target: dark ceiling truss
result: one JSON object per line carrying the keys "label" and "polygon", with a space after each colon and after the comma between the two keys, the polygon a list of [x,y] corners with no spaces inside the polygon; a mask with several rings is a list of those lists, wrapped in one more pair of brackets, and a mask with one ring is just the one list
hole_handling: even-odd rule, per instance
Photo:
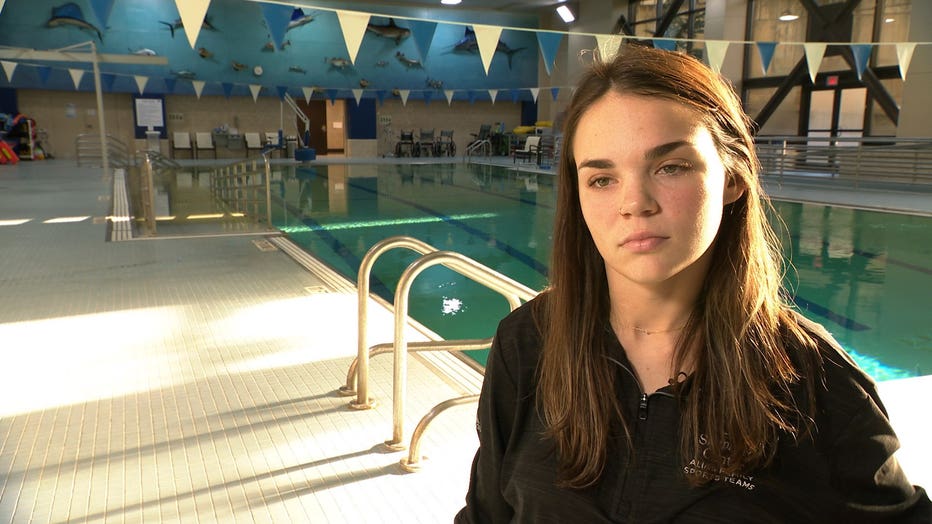
{"label": "dark ceiling truss", "polygon": [[[811,20],[817,20],[822,34],[820,41],[830,42],[825,55],[841,55],[855,76],[857,69],[852,50],[846,45],[834,45],[830,43],[846,40],[839,35],[840,22],[853,13],[862,0],[848,0],[839,12],[831,19],[826,18],[825,14],[813,0],[797,0],[806,10]],[[788,75],[783,77],[777,89],[754,119],[759,129],[765,124],[795,85],[805,85],[808,74],[807,58],[803,56]],[[876,101],[890,120],[895,124],[898,122],[899,110],[895,100],[885,88],[873,68],[867,66],[862,73],[861,82],[867,89],[869,97]],[[755,87],[755,80],[745,79],[745,88]]]}

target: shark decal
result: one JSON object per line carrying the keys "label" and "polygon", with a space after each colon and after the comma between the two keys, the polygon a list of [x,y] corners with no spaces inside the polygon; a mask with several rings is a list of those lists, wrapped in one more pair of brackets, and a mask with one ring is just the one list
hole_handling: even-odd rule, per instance
{"label": "shark decal", "polygon": [[402,39],[409,37],[412,32],[407,28],[403,28],[396,25],[393,18],[389,18],[389,23],[386,25],[378,25],[371,23],[367,24],[366,30],[384,38],[395,40],[395,44],[399,45]]}
{"label": "shark decal", "polygon": [[52,8],[50,17],[46,24],[49,28],[69,26],[76,27],[83,30],[95,33],[102,43],[102,34],[100,30],[86,20],[80,7],[73,2],[69,2],[60,6]]}

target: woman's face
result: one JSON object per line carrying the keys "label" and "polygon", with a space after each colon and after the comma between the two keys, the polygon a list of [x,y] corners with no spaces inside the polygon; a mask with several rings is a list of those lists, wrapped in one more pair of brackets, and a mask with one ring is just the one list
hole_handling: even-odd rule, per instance
{"label": "woman's face", "polygon": [[609,92],[584,112],[577,127],[573,148],[578,175],[579,199],[584,218],[597,248],[604,259],[610,282],[654,287],[702,283],[709,264],[708,255],[720,225],[724,206],[740,197],[742,190],[728,177],[712,136],[693,109],[666,99]]}

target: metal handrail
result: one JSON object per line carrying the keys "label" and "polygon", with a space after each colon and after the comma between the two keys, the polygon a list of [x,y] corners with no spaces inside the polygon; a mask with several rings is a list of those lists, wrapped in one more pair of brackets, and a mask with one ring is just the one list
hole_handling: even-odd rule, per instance
{"label": "metal handrail", "polygon": [[78,166],[102,167],[105,149],[110,163],[117,167],[126,167],[130,165],[129,148],[121,141],[112,135],[106,135],[106,144],[102,145],[100,135],[96,134],[79,134],[75,139],[75,149]]}
{"label": "metal handrail", "polygon": [[[252,216],[259,221],[258,211],[259,199],[251,200],[247,198],[249,191],[255,191],[259,187],[264,187],[265,194],[266,224],[268,228],[272,228],[271,197],[271,183],[270,150],[262,150],[262,155],[264,166],[260,171],[255,160],[246,160],[240,161],[213,169],[210,174],[210,185],[211,191],[215,196],[233,207],[234,211],[242,211],[248,214],[249,203],[255,203]],[[262,185],[250,184],[250,176],[261,174],[264,180]]]}
{"label": "metal handrail", "polygon": [[421,459],[420,448],[420,441],[427,428],[432,421],[445,410],[460,405],[475,402],[479,400],[479,395],[468,395],[450,399],[437,404],[421,419],[412,434],[412,439],[407,458],[401,459],[400,464],[403,469],[409,472],[415,472],[420,470],[420,463]]}
{"label": "metal handrail", "polygon": [[[422,256],[409,265],[402,274],[396,289],[394,303],[394,344],[395,348],[393,370],[393,435],[391,440],[384,442],[387,447],[397,449],[402,448],[404,439],[404,411],[406,396],[407,362],[407,351],[408,345],[406,334],[408,311],[408,296],[414,280],[421,272],[435,265],[442,265],[467,277],[491,290],[499,292],[508,302],[512,311],[520,306],[522,302],[530,300],[537,295],[536,291],[462,254],[448,251],[436,251]],[[418,461],[419,457],[409,457],[407,463],[412,464]]]}
{"label": "metal handrail", "polygon": [[141,171],[141,175],[143,179],[140,185],[141,194],[140,199],[143,209],[143,214],[145,218],[146,232],[147,236],[154,236],[156,233],[156,221],[154,209],[155,205],[154,171],[153,166],[152,152],[144,151],[144,167]]}

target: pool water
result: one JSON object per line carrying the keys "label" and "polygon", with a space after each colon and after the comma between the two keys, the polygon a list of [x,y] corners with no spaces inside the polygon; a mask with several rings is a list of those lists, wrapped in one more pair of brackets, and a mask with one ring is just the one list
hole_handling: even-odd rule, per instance
{"label": "pool water", "polygon": [[[290,167],[282,171],[273,212],[273,222],[297,244],[355,282],[360,261],[373,244],[391,235],[409,235],[442,249],[460,252],[536,290],[546,286],[555,198],[553,175],[521,172],[506,167],[458,163],[454,164],[360,164]],[[932,328],[930,309],[932,289],[932,218],[854,210],[829,206],[776,202],[776,226],[783,234],[786,255],[793,263],[785,281],[802,313],[825,326],[868,373],[880,381],[932,373]],[[445,268],[433,267],[421,274],[412,285],[409,314],[445,339],[492,337],[499,320],[510,310],[503,297]],[[401,272],[419,255],[401,248],[384,254],[373,267],[372,291],[391,301]],[[484,351],[470,355],[484,363]]]}

